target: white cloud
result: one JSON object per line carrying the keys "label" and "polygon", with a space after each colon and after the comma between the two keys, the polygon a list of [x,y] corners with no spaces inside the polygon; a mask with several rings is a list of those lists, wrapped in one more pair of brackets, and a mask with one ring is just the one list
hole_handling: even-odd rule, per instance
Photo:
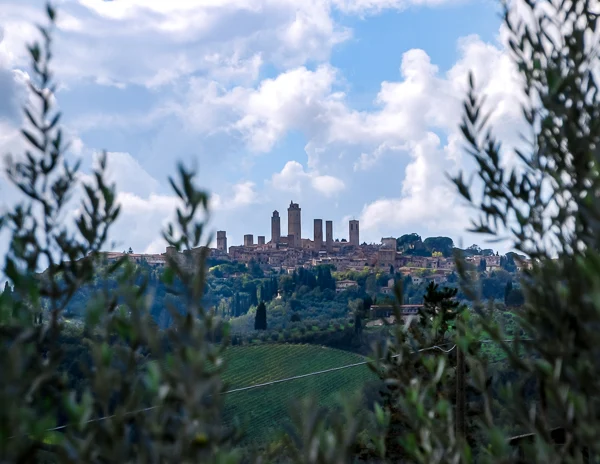
{"label": "white cloud", "polygon": [[[57,43],[58,70],[63,79],[70,81],[85,79],[108,85],[140,84],[149,87],[157,87],[174,82],[180,78],[199,73],[221,81],[250,82],[255,79],[262,64],[267,62],[279,67],[300,66],[311,60],[322,61],[328,60],[332,47],[348,38],[351,33],[333,20],[331,6],[327,1],[311,0],[300,2],[289,0],[262,0],[251,2],[244,0],[221,0],[217,1],[195,0],[154,1],[126,0],[107,2],[92,0],[81,0],[77,2],[61,2],[57,21],[62,34]],[[30,21],[41,19],[41,8],[31,8],[32,0],[8,0],[0,9],[0,13],[7,35],[11,37],[9,47],[12,61],[22,66],[25,56],[23,49],[24,41],[31,39],[35,33]]]}
{"label": "white cloud", "polygon": [[299,194],[307,185],[311,185],[313,189],[327,197],[333,196],[345,189],[345,185],[342,180],[330,175],[321,175],[316,172],[306,172],[301,164],[296,161],[288,161],[280,172],[273,174],[271,181],[272,186],[276,189],[283,191],[293,192]]}
{"label": "white cloud", "polygon": [[245,181],[231,186],[232,194],[223,195],[216,193],[212,193],[210,203],[211,210],[218,212],[228,211],[254,204],[260,201],[260,199],[256,191],[256,186],[254,182],[249,181]]}
{"label": "white cloud", "polygon": [[402,195],[398,198],[383,198],[375,201],[365,206],[361,215],[362,229],[366,231],[370,229],[378,230],[384,226],[397,229],[406,228],[407,223],[434,230],[445,229],[448,233],[464,229],[464,221],[467,217],[465,210],[459,206],[455,193],[445,178],[445,172],[452,169],[453,165],[445,149],[441,146],[439,138],[434,133],[429,133],[425,138],[412,144],[410,152],[412,159],[411,163],[407,166],[402,184]]}
{"label": "white cloud", "polygon": [[[160,185],[159,181],[148,174],[137,160],[128,153],[120,152],[107,152],[107,169],[106,176],[108,181],[116,184],[117,192],[128,192],[143,197],[147,197],[160,191]],[[94,163],[97,167],[99,160],[99,153],[94,154]]]}
{"label": "white cloud", "polygon": [[[411,4],[432,6],[457,0],[278,0],[121,0],[117,1],[80,0],[59,3],[58,24],[61,34],[57,43],[58,72],[68,83],[81,80],[92,81],[104,85],[124,86],[130,84],[159,87],[196,74],[224,82],[254,82],[263,64],[269,63],[280,69],[302,66],[310,62],[324,62],[329,59],[332,48],[352,37],[352,31],[337,21],[340,12],[344,15],[374,14],[388,9],[403,9]],[[23,66],[27,56],[23,44],[37,35],[33,23],[42,21],[43,11],[35,0],[5,0],[0,7],[0,19],[5,30],[7,52],[0,47],[0,63],[7,53],[12,64]]]}
{"label": "white cloud", "polygon": [[312,184],[315,189],[316,190],[322,193],[327,197],[332,196],[337,193],[341,191],[346,187],[343,181],[335,177],[328,175],[315,175],[312,179]]}
{"label": "white cloud", "polygon": [[[338,13],[363,15],[376,13],[382,9],[401,9],[411,4],[437,4],[438,0],[308,0],[304,3],[290,0],[125,0],[109,2],[81,0],[61,4],[58,77],[74,87],[81,81],[125,88],[134,83],[155,89],[176,82],[161,106],[122,114],[73,115],[77,130],[132,127],[150,133],[175,126],[185,134],[198,134],[199,139],[218,134],[231,143],[256,153],[275,152],[288,133],[299,132],[306,139],[306,162],[290,161],[265,184],[279,191],[301,192],[306,188],[322,201],[312,205],[312,209],[324,208],[322,198],[334,198],[345,214],[361,212],[361,229],[365,234],[408,230],[423,225],[433,230],[460,230],[468,219],[443,173],[471,165],[462,155],[462,137],[458,130],[469,69],[474,71],[479,90],[487,95],[488,107],[496,109],[490,121],[502,139],[516,145],[520,120],[518,76],[502,44],[485,42],[472,35],[458,41],[459,61],[443,74],[424,50],[412,49],[404,52],[397,79],[383,82],[370,110],[353,109],[344,91],[352,90],[340,72],[327,63],[332,47],[352,34],[332,19]],[[149,249],[160,244],[144,232],[157,229],[167,215],[172,197],[161,193],[163,184],[149,174],[146,159],[115,151],[111,176],[124,192],[120,197],[142,224],[119,229],[125,234],[141,234],[136,249]],[[0,70],[23,65],[20,41],[29,35],[30,8],[14,0],[12,4],[0,6],[6,39],[0,42]],[[218,180],[219,192],[212,195],[211,203],[216,213],[225,215],[237,208],[263,204],[269,197],[255,185],[260,180],[236,171],[234,175],[245,180],[237,183]],[[265,66],[278,73],[275,77],[256,82]],[[397,184],[397,188],[381,193],[385,174],[387,186]],[[159,162],[172,164],[172,155]],[[390,181],[389,172],[401,173]],[[81,141],[77,152],[86,152]]]}
{"label": "white cloud", "polygon": [[239,86],[228,90],[216,82],[198,78],[192,79],[190,89],[179,108],[180,117],[191,129],[204,131],[210,133],[216,130],[225,131],[241,138],[250,150],[257,152],[269,152],[278,141],[285,136],[290,129],[297,128],[310,133],[315,131],[325,107],[340,97],[331,91],[337,73],[331,66],[321,65],[314,71],[301,67],[281,73],[276,78],[263,80],[257,89]]}

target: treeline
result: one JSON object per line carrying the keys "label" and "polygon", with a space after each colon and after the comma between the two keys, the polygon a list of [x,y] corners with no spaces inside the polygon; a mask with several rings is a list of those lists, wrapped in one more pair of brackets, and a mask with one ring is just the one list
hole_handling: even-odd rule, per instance
{"label": "treeline", "polygon": [[[394,284],[402,281],[404,304],[422,304],[428,281],[428,270],[423,270],[421,282],[417,283],[410,276],[397,272],[372,270],[335,272],[332,266],[324,265],[309,269],[299,268],[292,273],[258,277],[252,266],[241,263],[212,263],[206,283],[203,303],[206,308],[213,308],[217,315],[225,319],[242,317],[252,313],[261,301],[265,302],[273,327],[286,328],[294,315],[295,322],[309,318],[321,321],[342,318],[348,314],[349,300],[370,297],[377,304],[391,304],[394,299],[393,294],[382,292],[391,279]],[[168,307],[183,309],[177,296],[169,291],[162,280],[163,269],[142,262],[136,266],[138,270],[131,283],[138,288],[144,285],[151,296],[149,310],[161,329],[169,327],[172,322],[172,317]],[[504,269],[488,272],[480,265],[479,282],[482,299],[502,301],[508,306],[520,306],[524,298],[513,274]],[[103,278],[101,268],[93,282],[79,289],[66,307],[65,316],[70,317],[83,317],[90,301],[97,295],[103,292],[113,293],[119,286],[119,276]],[[357,287],[336,293],[336,280],[351,280],[357,282]],[[446,285],[453,288],[458,287],[458,277],[450,273]],[[470,297],[459,289],[458,300],[468,301]],[[506,257],[507,266],[514,265],[513,257]],[[247,323],[249,330],[252,324]]]}

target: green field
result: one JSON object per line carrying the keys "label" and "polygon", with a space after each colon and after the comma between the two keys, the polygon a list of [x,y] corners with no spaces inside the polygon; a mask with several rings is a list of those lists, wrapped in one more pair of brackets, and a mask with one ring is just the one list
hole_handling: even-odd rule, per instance
{"label": "green field", "polygon": [[[367,381],[376,379],[375,375],[364,365],[245,391],[226,394],[225,402],[225,417],[228,422],[236,415],[245,427],[247,444],[262,444],[285,431],[285,425],[290,423],[289,412],[295,401],[308,396],[314,396],[321,405],[330,406],[335,404],[338,395],[348,395],[361,389]],[[312,345],[281,345],[269,344],[264,345],[241,347],[230,347],[226,352],[227,369],[223,377],[230,390],[350,364],[366,360],[362,356],[349,352]]]}

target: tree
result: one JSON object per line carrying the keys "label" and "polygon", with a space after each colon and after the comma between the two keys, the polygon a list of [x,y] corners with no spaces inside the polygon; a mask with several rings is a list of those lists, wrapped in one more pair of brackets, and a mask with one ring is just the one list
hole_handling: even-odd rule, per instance
{"label": "tree", "polygon": [[359,337],[359,339],[362,335],[363,327],[363,322],[364,314],[362,313],[357,312],[354,316],[354,325],[355,335]]}
{"label": "tree", "polygon": [[[14,298],[0,298],[0,450],[4,462],[129,462],[138,461],[214,462],[215,449],[220,449],[218,460],[235,458],[222,418],[220,374],[223,368],[206,362],[223,357],[222,326],[202,304],[205,289],[204,272],[206,253],[195,253],[190,266],[181,266],[177,259],[167,256],[169,272],[165,272],[163,283],[176,298],[174,305],[165,304],[171,327],[161,331],[151,316],[148,301],[152,294],[147,273],[126,259],[104,267],[102,254],[120,212],[117,192],[108,175],[109,155],[101,154],[85,177],[78,162],[66,154],[66,142],[55,100],[57,96],[52,67],[52,47],[57,15],[51,4],[46,7],[47,23],[38,27],[41,39],[28,47],[31,65],[23,140],[27,145],[27,155],[6,157],[6,176],[19,196],[15,206],[0,216],[1,231],[8,236],[9,251],[4,256],[2,273],[14,286]],[[164,240],[178,252],[199,248],[205,241],[208,194],[197,187],[195,173],[181,164],[175,177],[169,179],[177,199],[176,224],[171,223],[162,231]],[[82,334],[74,337],[60,321],[77,294],[90,289]],[[114,288],[101,292],[97,281],[114,281]],[[149,408],[154,412],[140,420],[133,412]],[[70,365],[87,365],[75,379]],[[48,321],[40,321],[39,314],[47,307]],[[201,392],[193,396],[174,392]],[[59,435],[49,429],[61,428]]]}
{"label": "tree", "polygon": [[426,249],[431,252],[441,252],[445,256],[452,256],[454,246],[452,238],[447,237],[427,237],[423,243]]}
{"label": "tree", "polygon": [[249,272],[252,277],[259,278],[264,277],[264,272],[258,263],[253,259],[252,258],[248,264],[248,268]]}
{"label": "tree", "polygon": [[363,307],[366,312],[369,311],[374,302],[371,296],[367,294],[363,299]]}
{"label": "tree", "polygon": [[505,301],[506,306],[511,307],[515,307],[522,306],[525,301],[524,294],[520,288],[512,288],[506,296]]}
{"label": "tree", "polygon": [[328,266],[317,266],[317,284],[321,290],[332,289],[330,290],[335,290],[336,287],[335,280],[331,273],[331,268]]}
{"label": "tree", "polygon": [[516,272],[516,265],[512,254],[508,254],[506,255],[501,257],[500,260],[500,266],[505,270],[512,273]]}
{"label": "tree", "polygon": [[366,278],[365,285],[365,291],[369,293],[370,294],[374,294],[378,292],[377,281],[376,276],[373,274],[368,274],[370,275]]}
{"label": "tree", "polygon": [[396,239],[397,245],[397,250],[403,251],[413,246],[418,243],[422,243],[421,236],[415,233],[406,234]]}
{"label": "tree", "polygon": [[267,318],[265,302],[261,301],[258,306],[256,311],[254,328],[257,330],[267,330]]}
{"label": "tree", "polygon": [[435,344],[442,343],[447,334],[450,323],[456,319],[458,313],[460,304],[455,298],[459,289],[444,287],[440,289],[438,284],[430,282],[426,289],[423,306],[419,312],[419,322],[422,328],[427,328],[427,330],[433,331],[433,337],[432,342]]}
{"label": "tree", "polygon": [[300,315],[296,312],[294,312],[291,317],[290,321],[293,322],[300,322],[301,320]]}
{"label": "tree", "polygon": [[[486,108],[471,74],[461,130],[478,169],[476,184],[466,182],[462,173],[453,178],[459,194],[479,212],[471,231],[496,238],[509,236],[514,249],[531,259],[532,268],[525,271],[519,284],[527,302],[519,312],[520,330],[532,342],[508,347],[501,342],[507,336],[483,316],[478,320],[484,330],[489,330],[490,338],[508,354],[508,364],[516,373],[535,379],[535,403],[519,394],[521,386],[510,385],[504,398],[511,397],[510,420],[523,433],[531,433],[533,438],[524,462],[576,462],[583,447],[588,447],[590,455],[595,455],[600,447],[587,431],[600,431],[600,420],[576,406],[582,402],[593,405],[600,400],[600,380],[597,375],[599,337],[595,328],[600,324],[600,302],[591,296],[596,288],[600,246],[600,205],[596,200],[600,193],[598,150],[600,139],[600,101],[598,89],[597,12],[592,4],[583,1],[561,2],[522,2],[521,17],[506,3],[504,21],[513,61],[521,77],[523,101],[521,111],[527,124],[522,145],[515,151],[517,162],[509,167],[502,162],[506,149],[491,129]],[[555,445],[550,437],[550,428],[560,426],[568,438],[564,444]],[[508,255],[502,258],[502,268],[514,272],[514,256]],[[536,407],[536,416],[518,413]],[[507,301],[514,291],[507,292]]]}
{"label": "tree", "polygon": [[464,250],[464,251],[467,256],[478,256],[482,254],[482,250],[477,244],[473,244]]}
{"label": "tree", "polygon": [[480,272],[485,272],[487,267],[487,264],[485,258],[483,258],[479,261],[478,270]]}
{"label": "tree", "polygon": [[508,305],[508,297],[513,289],[513,286],[512,281],[508,281],[505,286],[504,295],[504,302],[507,307]]}

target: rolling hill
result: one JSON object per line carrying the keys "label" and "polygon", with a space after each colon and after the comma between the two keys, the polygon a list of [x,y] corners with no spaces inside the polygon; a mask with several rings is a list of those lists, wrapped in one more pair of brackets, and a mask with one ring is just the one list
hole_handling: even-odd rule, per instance
{"label": "rolling hill", "polygon": [[[285,426],[291,424],[289,412],[295,401],[308,396],[316,397],[320,405],[335,406],[338,395],[345,396],[361,390],[365,383],[377,379],[376,375],[370,371],[366,364],[350,368],[297,379],[286,382],[248,390],[228,393],[225,399],[225,420],[229,421],[236,416],[242,423],[246,436],[244,442],[248,444],[259,445],[285,432]],[[227,391],[232,390],[364,361],[367,359],[354,353],[312,345],[269,345],[230,347],[226,352],[227,369],[223,377],[228,386]]]}

